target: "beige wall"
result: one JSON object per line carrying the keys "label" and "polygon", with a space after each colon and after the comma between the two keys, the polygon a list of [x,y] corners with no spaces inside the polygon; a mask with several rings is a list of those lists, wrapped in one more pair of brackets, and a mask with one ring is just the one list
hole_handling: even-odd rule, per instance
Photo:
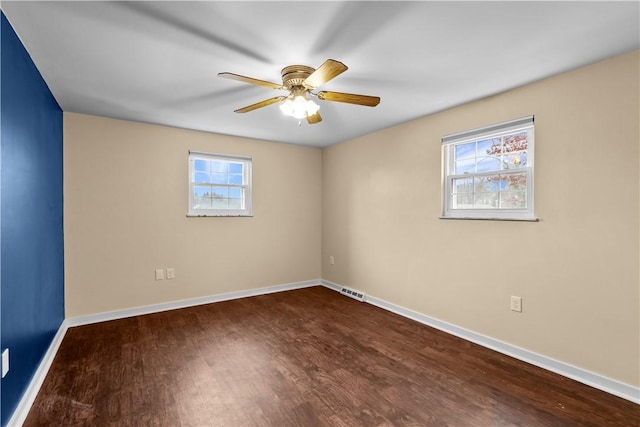
{"label": "beige wall", "polygon": [[[640,386],[639,235],[639,54],[635,52],[325,149],[323,153],[323,201],[322,274],[324,278],[419,312],[632,385]],[[535,114],[535,211],[541,222],[518,222],[441,220],[441,135]],[[523,296],[523,313],[509,311],[509,296]],[[335,266],[328,263],[329,256],[335,256]]]}
{"label": "beige wall", "polygon": [[[67,317],[89,314],[320,278],[321,218],[321,150],[312,148],[267,142],[69,113],[64,113],[65,176],[65,292]],[[188,149],[253,157],[253,218],[187,218]],[[176,279],[155,281],[154,269],[175,267]]]}

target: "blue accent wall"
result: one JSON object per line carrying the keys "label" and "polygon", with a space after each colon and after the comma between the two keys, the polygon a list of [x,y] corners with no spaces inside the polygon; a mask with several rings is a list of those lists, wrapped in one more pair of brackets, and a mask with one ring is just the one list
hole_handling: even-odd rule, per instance
{"label": "blue accent wall", "polygon": [[[1,183],[2,161],[2,146],[1,141],[2,119],[1,109],[2,103],[0,102],[0,242],[2,241],[1,224],[1,203],[2,199],[1,194]],[[1,243],[0,246],[0,352],[1,350],[2,335],[1,332],[2,328],[1,313],[1,283],[2,285],[1,276],[2,276],[1,271],[2,262],[1,249]],[[0,12],[0,33],[0,81],[1,83],[2,58],[1,51],[2,39],[2,35],[1,26],[5,26],[4,25],[1,20],[5,18],[0,9]],[[0,385],[0,425],[2,422],[1,398],[2,396],[1,391],[2,387]],[[0,83],[0,100],[2,99],[2,92],[1,88],[2,86]],[[1,361],[0,364],[1,367]]]}
{"label": "blue accent wall", "polygon": [[64,318],[64,253],[63,230],[63,112],[6,17],[2,14],[1,21],[0,156],[0,340],[2,349],[10,348],[10,372],[1,382],[0,407],[0,419],[3,427],[7,424]]}

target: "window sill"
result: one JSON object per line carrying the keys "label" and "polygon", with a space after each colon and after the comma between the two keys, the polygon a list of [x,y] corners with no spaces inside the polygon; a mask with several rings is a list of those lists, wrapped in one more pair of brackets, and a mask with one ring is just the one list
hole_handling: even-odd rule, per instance
{"label": "window sill", "polygon": [[494,218],[486,217],[488,218],[472,217],[448,217],[440,216],[439,219],[448,220],[470,220],[493,221],[509,221],[532,222],[540,222],[540,219],[538,217],[530,218]]}
{"label": "window sill", "polygon": [[201,215],[187,214],[186,217],[189,218],[213,217],[217,218],[234,217],[232,218],[243,217],[253,217],[253,214],[231,215]]}

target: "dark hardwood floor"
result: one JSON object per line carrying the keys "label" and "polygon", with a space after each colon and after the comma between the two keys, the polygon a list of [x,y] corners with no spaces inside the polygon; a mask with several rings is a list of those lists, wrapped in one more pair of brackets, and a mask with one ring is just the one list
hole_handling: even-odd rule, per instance
{"label": "dark hardwood floor", "polygon": [[320,287],[313,287],[72,328],[68,331],[24,426],[287,426],[569,426],[640,425],[640,406],[536,367]]}

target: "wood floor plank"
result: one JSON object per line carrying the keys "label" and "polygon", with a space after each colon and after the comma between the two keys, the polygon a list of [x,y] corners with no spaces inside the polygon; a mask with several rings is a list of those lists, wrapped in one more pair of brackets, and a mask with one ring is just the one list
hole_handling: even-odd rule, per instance
{"label": "wood floor plank", "polygon": [[82,326],[69,329],[27,418],[24,426],[389,426],[640,426],[640,406],[622,399],[367,304],[359,303],[320,286]]}

